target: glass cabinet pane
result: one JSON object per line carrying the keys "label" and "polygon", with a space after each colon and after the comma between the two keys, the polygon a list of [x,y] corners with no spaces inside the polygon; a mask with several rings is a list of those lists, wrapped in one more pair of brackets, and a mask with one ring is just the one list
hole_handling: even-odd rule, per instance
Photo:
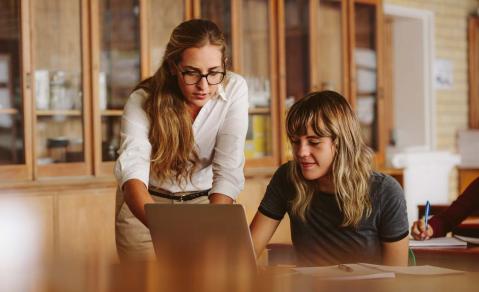
{"label": "glass cabinet pane", "polygon": [[344,94],[345,84],[343,84],[343,78],[345,73],[343,69],[343,65],[345,61],[344,50],[346,47],[346,40],[343,39],[343,31],[344,29],[342,19],[346,1],[328,0],[320,0],[318,10],[318,19],[316,23],[317,27],[317,36],[315,39],[318,43],[318,55],[317,59],[318,63],[316,67],[319,71],[318,73],[319,77],[318,84],[321,90],[333,90]]}
{"label": "glass cabinet pane", "polygon": [[285,36],[286,88],[287,96],[286,105],[288,106],[305,95],[310,89],[310,80],[309,35],[309,2],[305,0],[286,0],[284,9],[285,21]]}
{"label": "glass cabinet pane", "polygon": [[119,129],[122,110],[131,91],[140,80],[141,76],[140,69],[140,38],[139,15],[139,0],[101,0],[99,9],[100,23],[99,33],[100,37],[100,70],[98,78],[99,90],[98,94],[99,98],[99,106],[102,117],[102,161],[113,161],[116,157],[116,152],[119,146],[119,132],[114,129]]}
{"label": "glass cabinet pane", "polygon": [[220,29],[221,29],[225,36],[227,44],[227,55],[230,61],[232,57],[232,40],[231,17],[231,0],[207,0],[209,1],[202,0],[201,3],[201,18],[208,19],[216,23]]}
{"label": "glass cabinet pane", "polygon": [[149,34],[148,38],[150,46],[150,75],[152,75],[159,67],[167,44],[172,31],[178,25],[183,21],[185,12],[184,2],[175,0],[150,0],[150,6],[148,10],[149,14]]}
{"label": "glass cabinet pane", "polygon": [[11,1],[1,0],[0,3],[0,94],[0,165],[19,164],[25,163],[25,157],[23,123],[23,95],[20,77],[21,52],[20,9],[20,4],[16,1]]}
{"label": "glass cabinet pane", "polygon": [[247,0],[242,2],[242,33],[241,37],[242,57],[242,73],[246,80],[248,85],[249,103],[250,108],[249,125],[245,147],[245,154],[246,158],[259,158],[272,155],[272,138],[271,102],[270,61],[269,57],[270,53],[269,39],[270,33],[268,0]]}
{"label": "glass cabinet pane", "polygon": [[33,25],[33,52],[35,67],[34,77],[35,87],[36,127],[36,158],[39,165],[54,163],[84,161],[84,136],[82,90],[82,72],[81,1],[60,1],[38,0],[32,2],[35,15]]}
{"label": "glass cabinet pane", "polygon": [[361,126],[362,133],[366,143],[375,150],[378,150],[378,136],[377,129],[378,125],[377,112],[377,103],[378,99],[377,88],[377,65],[376,30],[376,7],[371,5],[355,3],[355,40],[354,55],[356,67],[356,110]]}

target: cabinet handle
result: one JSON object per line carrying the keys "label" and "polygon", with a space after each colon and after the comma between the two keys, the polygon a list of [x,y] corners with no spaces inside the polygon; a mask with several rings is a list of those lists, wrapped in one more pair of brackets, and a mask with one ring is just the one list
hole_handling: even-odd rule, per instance
{"label": "cabinet handle", "polygon": [[30,72],[26,72],[25,77],[25,81],[26,89],[30,89],[31,87],[31,76]]}

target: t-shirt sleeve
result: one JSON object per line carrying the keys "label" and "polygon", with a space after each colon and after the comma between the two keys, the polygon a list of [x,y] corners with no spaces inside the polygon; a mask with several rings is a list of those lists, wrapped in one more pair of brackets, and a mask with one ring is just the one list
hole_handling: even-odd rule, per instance
{"label": "t-shirt sleeve", "polygon": [[[273,176],[267,188],[264,196],[262,200],[258,209],[259,212],[268,217],[277,220],[281,220],[284,216],[288,209],[289,200],[288,192],[291,188],[287,186],[287,164],[280,167]],[[293,194],[289,194],[290,196]]]}
{"label": "t-shirt sleeve", "polygon": [[393,178],[386,175],[379,190],[380,202],[380,207],[381,211],[380,215],[379,234],[381,241],[386,242],[393,242],[401,240],[409,234],[409,226],[407,216],[407,208],[404,193],[398,182]]}

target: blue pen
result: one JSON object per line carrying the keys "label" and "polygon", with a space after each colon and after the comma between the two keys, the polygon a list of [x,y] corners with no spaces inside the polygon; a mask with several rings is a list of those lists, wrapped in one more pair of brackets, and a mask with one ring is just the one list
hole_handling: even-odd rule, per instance
{"label": "blue pen", "polygon": [[428,219],[430,212],[430,202],[428,201],[426,202],[425,211],[425,218],[426,232],[428,228]]}

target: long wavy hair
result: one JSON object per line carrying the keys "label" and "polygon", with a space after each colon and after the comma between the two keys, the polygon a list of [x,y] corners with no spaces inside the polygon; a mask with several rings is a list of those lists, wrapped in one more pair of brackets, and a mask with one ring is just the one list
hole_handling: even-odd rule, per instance
{"label": "long wavy hair", "polygon": [[177,75],[174,68],[181,60],[183,52],[189,48],[200,48],[206,45],[214,45],[219,47],[222,53],[222,63],[226,65],[226,42],[223,34],[215,23],[208,20],[194,19],[179,24],[173,31],[165,50],[161,65],[152,77],[144,80],[137,85],[134,90],[143,89],[149,95],[144,104],[144,108],[150,121],[149,140],[152,146],[150,168],[150,172],[161,182],[170,179],[182,183],[191,181],[192,175],[198,163],[198,156],[192,126],[192,118],[187,107],[186,99],[182,94],[178,84]]}
{"label": "long wavy hair", "polygon": [[[318,137],[330,137],[335,147],[335,152],[330,173],[335,192],[335,197],[343,216],[342,226],[357,226],[364,215],[369,216],[372,208],[369,193],[370,178],[372,171],[372,150],[364,143],[361,133],[359,122],[345,98],[334,91],[323,91],[319,92],[312,92],[294,104],[289,111],[286,120],[286,128],[288,137],[291,144],[294,139],[307,133],[308,125]],[[299,163],[296,159],[290,164],[289,176],[294,185],[296,194],[292,202],[292,212],[305,221],[305,215],[317,187],[318,181],[306,180],[302,174]]]}

